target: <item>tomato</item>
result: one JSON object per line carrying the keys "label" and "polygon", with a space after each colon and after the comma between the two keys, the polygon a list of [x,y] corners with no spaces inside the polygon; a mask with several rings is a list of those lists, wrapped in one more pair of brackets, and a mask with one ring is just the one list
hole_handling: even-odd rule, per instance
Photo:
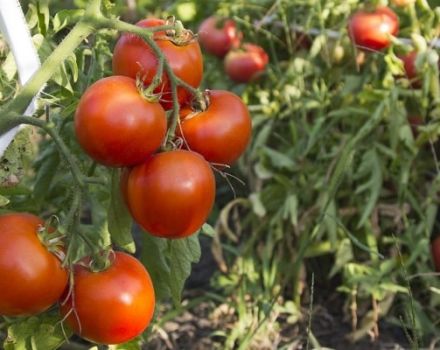
{"label": "tomato", "polygon": [[185,150],[176,150],[152,155],[146,162],[131,169],[126,186],[128,206],[134,219],[141,227],[154,236],[169,238],[180,238],[188,236],[196,232],[206,220],[212,208],[215,197],[215,181],[213,172],[209,165],[199,154]]}
{"label": "tomato", "polygon": [[150,323],[154,312],[155,302],[154,289],[149,274],[143,265],[133,257],[125,253],[115,251],[111,266],[105,270],[97,272],[93,272],[88,268],[81,265],[76,265],[74,271],[74,282],[73,289],[66,300],[62,300],[60,309],[62,316],[66,318],[67,324],[80,336],[93,342],[105,344],[117,344],[126,342],[140,335]]}
{"label": "tomato", "polygon": [[374,12],[359,11],[353,14],[350,18],[348,24],[348,32],[354,44],[361,49],[370,50],[381,50],[388,47],[391,43],[390,36],[394,36],[397,35],[399,27],[399,21],[397,16],[389,7],[378,7]]}
{"label": "tomato", "polygon": [[[134,78],[138,76],[142,77],[145,85],[149,85],[152,81],[156,73],[158,64],[158,60],[150,47],[139,37],[130,33],[126,33],[120,37],[113,51],[113,73],[116,75],[122,75]],[[164,32],[156,32],[153,37],[156,43],[162,51],[165,57],[168,61],[175,75],[196,89],[200,85],[203,74],[203,60],[199,44],[195,39],[188,42],[178,43],[176,42],[183,39],[173,37]],[[167,109],[172,108],[172,98],[170,82],[165,72],[162,77],[162,84],[154,91],[161,94],[161,104]],[[159,26],[167,23],[163,20],[154,18],[150,18],[139,21],[137,25],[144,28]],[[178,94],[179,103],[184,104],[190,97],[189,92],[182,87],[178,87]]]}
{"label": "tomato", "polygon": [[241,49],[233,50],[228,53],[225,58],[224,63],[225,70],[228,76],[234,81],[243,83],[248,82],[256,78],[265,68],[269,60],[268,56],[264,49],[259,46],[253,44],[245,43]]}
{"label": "tomato", "polygon": [[404,7],[409,5],[415,3],[415,0],[391,0],[391,3],[396,6],[400,7]]}
{"label": "tomato", "polygon": [[421,84],[417,70],[416,71],[415,61],[417,57],[417,52],[415,51],[411,51],[405,55],[399,56],[403,63],[406,76],[411,83],[411,86],[417,88],[421,86]]}
{"label": "tomato", "polygon": [[89,156],[101,164],[115,167],[128,166],[140,163],[146,160],[148,156],[160,147],[165,136],[167,126],[166,113],[160,104],[156,102],[149,102],[141,96],[137,89],[135,80],[121,76],[104,78],[96,82],[88,88],[81,98],[75,114],[75,129],[78,142]]}
{"label": "tomato", "polygon": [[431,243],[431,248],[432,258],[434,263],[435,271],[440,272],[440,236],[437,236]]}
{"label": "tomato", "polygon": [[180,131],[178,127],[177,134],[183,137],[189,149],[202,155],[207,161],[219,164],[225,164],[229,165],[236,161],[245,150],[251,136],[252,122],[247,107],[238,96],[228,91],[214,90],[208,92],[209,100],[209,105],[205,111],[197,112],[191,114],[182,120]]}
{"label": "tomato", "polygon": [[44,225],[43,221],[34,215],[23,213],[13,213],[0,215],[0,316],[27,316],[42,312],[57,302],[67,286],[68,274],[57,257],[50,252],[41,242],[38,235],[38,229]]}
{"label": "tomato", "polygon": [[204,20],[201,24],[198,32],[200,44],[207,52],[212,54],[221,58],[225,56],[230,49],[240,46],[241,34],[237,29],[236,24],[233,20],[229,19],[224,20],[220,26],[221,21],[213,15]]}

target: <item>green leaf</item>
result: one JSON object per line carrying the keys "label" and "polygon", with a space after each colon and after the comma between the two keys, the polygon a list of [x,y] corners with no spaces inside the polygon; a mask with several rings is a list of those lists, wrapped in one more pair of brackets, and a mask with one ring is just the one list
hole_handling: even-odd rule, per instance
{"label": "green leaf", "polygon": [[199,261],[201,254],[201,250],[198,235],[193,235],[187,238],[169,241],[169,257],[171,274],[170,275],[170,284],[171,296],[176,307],[180,304],[181,296],[185,281],[189,276],[191,272],[191,264]]}
{"label": "green leaf", "polygon": [[381,164],[380,159],[375,148],[372,149],[363,154],[362,160],[357,172],[356,179],[368,176],[368,180],[357,187],[355,193],[358,194],[365,192],[369,192],[368,198],[357,227],[359,228],[365,224],[372,212],[379,198],[383,180]]}
{"label": "green leaf", "polygon": [[52,21],[52,25],[54,32],[57,32],[69,25],[73,24],[77,22],[81,19],[84,14],[84,10],[82,9],[70,9],[68,10],[62,10],[57,13],[54,17]]}
{"label": "green leaf", "polygon": [[109,345],[109,350],[141,350],[141,343],[139,339],[135,339],[135,340],[130,341],[123,344],[113,345]]}
{"label": "green leaf", "polygon": [[201,232],[211,237],[212,237],[216,236],[216,232],[215,230],[210,224],[206,223],[202,226],[201,231]]}
{"label": "green leaf", "polygon": [[68,328],[65,327],[63,333],[60,316],[56,313],[38,315],[38,317],[33,317],[21,319],[8,328],[7,337],[4,343],[4,350],[38,350],[42,349],[47,350],[54,350],[59,348],[71,334]]}
{"label": "green leaf", "polygon": [[264,146],[263,150],[266,155],[270,161],[275,167],[280,169],[285,168],[291,170],[293,170],[295,166],[295,163],[293,159],[282,153],[273,149]]}
{"label": "green leaf", "polygon": [[170,267],[166,258],[167,250],[168,247],[166,238],[158,238],[144,232],[142,235],[142,252],[140,258],[141,261],[147,269],[152,279],[155,292],[156,300],[161,300],[166,298],[171,295],[170,285]]}
{"label": "green leaf", "polygon": [[133,254],[136,250],[136,248],[131,231],[132,227],[132,219],[127,207],[126,206],[120,188],[120,169],[116,170],[113,170],[111,180],[111,197],[108,212],[108,228],[112,241],[121,248]]}

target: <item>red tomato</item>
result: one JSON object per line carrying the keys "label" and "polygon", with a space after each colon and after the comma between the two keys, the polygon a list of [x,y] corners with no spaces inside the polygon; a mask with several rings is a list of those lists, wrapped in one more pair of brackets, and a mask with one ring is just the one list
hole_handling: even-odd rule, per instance
{"label": "red tomato", "polygon": [[431,243],[431,249],[432,257],[434,264],[435,270],[438,272],[440,272],[440,236],[437,236]]}
{"label": "red tomato", "polygon": [[225,19],[221,26],[219,25],[220,20],[214,16],[210,16],[201,23],[198,33],[200,43],[207,52],[212,54],[221,58],[225,56],[230,49],[240,46],[241,34],[237,29],[236,24],[232,19]]}
{"label": "red tomato", "polygon": [[389,8],[384,6],[378,8],[372,12],[358,11],[351,16],[348,23],[348,32],[355,45],[362,49],[371,50],[380,50],[389,46],[391,41],[389,37],[397,35],[399,27],[399,21],[397,15]]}
{"label": "red tomato", "polygon": [[181,129],[177,128],[177,134],[183,137],[190,150],[194,151],[202,155],[207,161],[219,164],[231,164],[236,161],[245,150],[251,136],[252,122],[247,107],[238,96],[228,91],[214,90],[209,92],[209,105],[205,111],[194,113],[184,119],[181,123]]}
{"label": "red tomato", "polygon": [[75,130],[78,141],[87,154],[101,164],[116,167],[133,165],[145,161],[151,153],[155,152],[161,145],[166,133],[167,122],[165,111],[159,103],[148,101],[141,96],[137,89],[135,80],[121,76],[113,76],[99,80],[89,87],[81,98],[75,114]]}
{"label": "red tomato", "polygon": [[66,270],[62,268],[61,263],[57,257],[50,252],[41,242],[37,233],[38,229],[44,225],[43,221],[34,215],[23,213],[13,213],[0,215],[0,316],[27,316],[42,312],[57,302],[67,286],[68,274]]}
{"label": "red tomato", "polygon": [[[150,47],[138,36],[131,34],[123,34],[119,39],[114,49],[113,56],[113,73],[116,75],[122,75],[136,78],[138,75],[143,78],[144,84],[149,85],[152,81],[157,70],[158,60]],[[153,37],[156,43],[162,51],[169,63],[175,75],[196,89],[200,85],[203,74],[203,62],[200,47],[196,40],[192,40],[185,44],[177,44],[173,42],[173,38],[164,32],[156,32]],[[164,73],[162,77],[162,83],[154,92],[162,94],[161,103],[166,110],[172,108],[172,97],[170,84],[167,75]],[[163,25],[167,22],[163,20],[154,18],[150,18],[139,21],[136,25],[145,28]],[[179,103],[184,104],[190,97],[188,91],[179,86],[178,91]]]}
{"label": "red tomato", "polygon": [[417,56],[417,52],[416,51],[412,51],[407,54],[398,57],[403,61],[404,67],[404,68],[407,78],[411,81],[411,85],[416,88],[420,87],[421,82],[418,78],[418,73],[416,69],[415,62]]}
{"label": "red tomato", "polygon": [[234,81],[243,83],[248,82],[256,78],[265,68],[269,60],[268,56],[262,47],[248,43],[244,44],[242,49],[232,50],[226,55],[224,63],[225,70],[229,77]]}
{"label": "red tomato", "polygon": [[215,181],[213,172],[209,165],[199,154],[184,150],[175,150],[153,155],[144,163],[133,168],[130,172],[126,186],[128,203],[131,213],[138,224],[151,234],[155,236],[169,238],[183,238],[196,232],[206,220],[212,208],[215,197]]}
{"label": "red tomato", "polygon": [[61,314],[65,317],[68,324],[78,335],[93,342],[105,344],[117,344],[126,342],[140,335],[150,323],[154,312],[155,302],[154,288],[148,272],[140,262],[130,255],[120,252],[114,252],[114,260],[111,266],[105,270],[98,272],[93,272],[81,265],[76,265],[74,272],[74,287],[67,300],[63,300],[61,304]]}

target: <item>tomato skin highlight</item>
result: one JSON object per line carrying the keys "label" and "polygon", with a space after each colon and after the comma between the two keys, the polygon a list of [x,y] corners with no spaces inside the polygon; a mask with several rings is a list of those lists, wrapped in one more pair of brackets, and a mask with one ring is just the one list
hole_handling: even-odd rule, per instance
{"label": "tomato skin highlight", "polygon": [[43,312],[56,303],[65,290],[68,280],[68,273],[62,266],[60,260],[54,255],[41,243],[37,233],[39,227],[44,226],[44,222],[39,218],[31,214],[23,213],[0,214],[0,316],[28,316]]}
{"label": "tomato skin highlight", "polygon": [[[145,85],[148,86],[152,81],[156,73],[158,65],[158,60],[150,46],[139,37],[133,34],[125,33],[118,40],[113,52],[113,56],[112,65],[114,74],[127,76],[134,79],[138,76],[142,78]],[[176,45],[167,37],[165,32],[155,32],[153,38],[161,50],[168,61],[175,75],[190,85],[195,88],[199,87],[203,76],[203,60],[201,50],[197,40],[193,40],[185,45]],[[162,83],[159,87],[155,89],[155,93],[162,94],[160,103],[167,110],[172,108],[172,96],[170,82],[165,72],[162,77]],[[156,18],[150,18],[139,21],[136,25],[143,28],[165,25],[166,21]],[[191,96],[189,92],[182,87],[178,87],[178,99],[180,104],[185,104]]]}
{"label": "tomato skin highlight", "polygon": [[126,186],[128,206],[135,221],[144,229],[152,235],[167,238],[183,238],[195,233],[205,222],[213,206],[215,197],[215,180],[213,172],[208,163],[199,154],[185,150],[175,150],[152,155],[146,162],[131,169]]}
{"label": "tomato skin highlight", "polygon": [[440,272],[440,236],[437,236],[431,243],[431,251],[432,257],[434,264],[435,270],[436,272]]}
{"label": "tomato skin highlight", "polygon": [[[74,283],[73,292],[67,300],[62,300],[60,310],[63,317],[67,315],[66,322],[78,335],[88,340],[101,344],[118,344],[126,342],[140,335],[149,325],[153,316],[155,305],[155,295],[151,279],[145,267],[135,258],[125,253],[115,251],[112,265],[104,271],[94,272],[80,265],[76,265],[74,271]],[[74,305],[75,312],[71,311]]]}
{"label": "tomato skin highlight", "polygon": [[199,36],[199,41],[203,48],[209,53],[221,58],[225,56],[231,48],[234,48],[239,46],[241,39],[240,33],[237,29],[235,21],[230,19],[226,19],[221,27],[218,27],[219,19],[214,16],[211,16],[207,18],[200,24],[198,32]]}
{"label": "tomato skin highlight", "polygon": [[224,67],[227,74],[234,82],[245,83],[257,78],[264,70],[270,59],[264,49],[257,45],[245,43],[241,49],[231,50],[226,56],[224,62]]}
{"label": "tomato skin highlight", "polygon": [[220,164],[231,165],[238,159],[245,150],[251,138],[252,122],[247,107],[239,97],[231,92],[219,90],[211,90],[209,94],[210,103],[207,109],[190,117],[184,118],[181,122],[181,128],[177,128],[177,134],[183,137],[190,150],[199,153],[209,162]]}
{"label": "tomato skin highlight", "polygon": [[386,48],[391,44],[390,35],[394,36],[397,35],[399,28],[399,21],[397,15],[389,8],[383,5],[372,12],[360,11],[355,12],[350,18],[348,24],[348,33],[354,44],[362,50],[369,50],[378,51]]}
{"label": "tomato skin highlight", "polygon": [[75,130],[78,142],[89,156],[103,165],[114,167],[129,166],[143,162],[152,153],[160,147],[165,136],[167,124],[165,111],[158,102],[148,102],[142,97],[137,89],[135,80],[122,76],[111,76],[100,80],[91,85],[82,96],[78,105],[75,116]]}

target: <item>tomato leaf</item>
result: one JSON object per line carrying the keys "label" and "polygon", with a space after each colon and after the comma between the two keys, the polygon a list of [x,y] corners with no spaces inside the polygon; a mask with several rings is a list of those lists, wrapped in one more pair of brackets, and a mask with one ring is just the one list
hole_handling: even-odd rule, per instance
{"label": "tomato leaf", "polygon": [[171,271],[170,278],[170,284],[171,296],[175,305],[179,306],[181,298],[181,294],[186,280],[189,276],[191,272],[191,264],[199,261],[201,254],[201,250],[198,235],[193,235],[187,238],[169,241],[169,258]]}
{"label": "tomato leaf", "polygon": [[108,228],[112,241],[120,247],[130,253],[134,253],[136,250],[135,243],[131,232],[132,224],[132,220],[121,193],[120,186],[120,171],[115,169],[112,173],[111,184],[111,197],[108,212]]}
{"label": "tomato leaf", "polygon": [[169,285],[170,275],[170,268],[166,259],[167,243],[165,239],[152,236],[147,233],[142,233],[142,251],[140,259],[141,261],[147,269],[152,279],[156,297],[156,300],[160,300],[170,296],[171,293]]}
{"label": "tomato leaf", "polygon": [[56,313],[44,314],[37,317],[23,318],[9,327],[7,333],[7,337],[4,343],[4,350],[26,350],[30,349],[35,350],[43,349],[48,350],[54,350],[59,348],[72,333],[66,328],[62,329],[60,316]]}

